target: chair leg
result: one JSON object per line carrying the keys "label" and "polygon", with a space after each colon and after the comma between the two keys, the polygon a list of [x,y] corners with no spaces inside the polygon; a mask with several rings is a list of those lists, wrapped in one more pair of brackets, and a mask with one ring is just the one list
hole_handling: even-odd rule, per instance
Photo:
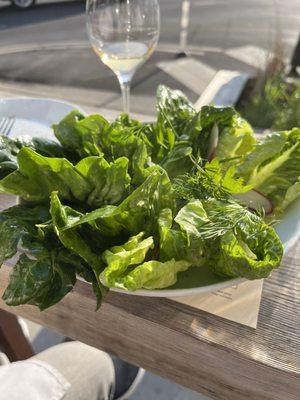
{"label": "chair leg", "polygon": [[20,325],[16,316],[5,311],[0,309],[0,349],[6,354],[10,361],[18,361],[26,359],[34,355],[34,353],[31,345],[25,336]]}

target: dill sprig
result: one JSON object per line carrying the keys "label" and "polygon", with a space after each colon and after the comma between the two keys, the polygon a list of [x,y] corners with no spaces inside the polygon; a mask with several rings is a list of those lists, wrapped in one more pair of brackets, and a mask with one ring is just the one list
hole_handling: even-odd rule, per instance
{"label": "dill sprig", "polygon": [[241,190],[247,190],[248,186],[243,186],[243,182],[234,178],[230,173],[231,187],[227,187],[222,186],[223,176],[219,168],[214,169],[211,165],[207,171],[200,165],[200,161],[191,156],[194,166],[191,172],[178,177],[174,181],[173,186],[175,194],[179,203],[183,201],[187,202],[200,199],[207,215],[207,220],[203,223],[199,229],[199,233],[202,235],[203,239],[213,239],[223,235],[227,232],[231,230],[236,234],[237,228],[240,224],[244,224],[248,225],[263,219],[264,215],[263,210],[253,213],[233,199],[230,188],[234,191],[237,188]]}
{"label": "dill sprig", "polygon": [[208,201],[204,206],[207,214],[208,219],[206,223],[201,227],[201,231],[203,238],[208,239],[213,239],[219,236],[222,236],[232,229],[235,233],[238,226],[242,223],[247,224],[251,224],[258,217],[234,201],[230,201],[229,203],[224,203],[215,201],[211,202]]}
{"label": "dill sprig", "polygon": [[191,160],[194,165],[194,167],[191,173],[187,173],[176,178],[175,178],[173,186],[175,194],[179,200],[187,200],[189,201],[195,199],[206,200],[210,198],[214,198],[221,201],[228,201],[230,197],[229,191],[223,187],[220,183],[217,183],[213,176],[200,166],[200,162],[192,156],[190,156]]}

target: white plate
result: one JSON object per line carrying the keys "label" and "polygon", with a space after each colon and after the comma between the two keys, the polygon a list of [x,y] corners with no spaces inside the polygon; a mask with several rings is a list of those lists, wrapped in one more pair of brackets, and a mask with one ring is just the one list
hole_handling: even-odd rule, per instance
{"label": "white plate", "polygon": [[68,113],[75,109],[79,109],[78,107],[70,103],[58,100],[33,98],[5,98],[0,100],[0,120],[4,117],[15,117],[16,121],[9,136],[17,136],[24,135],[45,137],[49,137],[53,136],[51,125],[60,121]]}
{"label": "white plate", "polygon": [[[79,109],[78,106],[58,100],[46,99],[16,98],[9,99],[0,99],[0,119],[5,116],[16,117],[16,122],[11,132],[11,136],[23,135],[53,137],[51,125],[60,121],[66,114],[75,109]],[[197,273],[199,281],[199,285],[195,287],[177,288],[157,290],[138,290],[135,292],[129,292],[118,289],[111,289],[114,291],[130,295],[135,295],[157,297],[176,297],[194,295],[202,293],[209,292],[236,285],[246,280],[243,279],[232,279],[220,280],[203,286],[203,282],[213,280],[212,276],[208,276],[206,271],[202,275]],[[290,206],[285,214],[283,219],[275,228],[282,241],[286,252],[293,246],[300,237],[300,198]],[[198,270],[202,270],[195,267],[180,275],[184,282],[184,274],[188,273],[193,275]]]}

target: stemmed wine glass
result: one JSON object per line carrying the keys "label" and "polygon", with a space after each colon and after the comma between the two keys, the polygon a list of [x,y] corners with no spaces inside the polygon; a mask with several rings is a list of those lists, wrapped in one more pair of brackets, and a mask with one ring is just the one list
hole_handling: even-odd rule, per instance
{"label": "stemmed wine glass", "polygon": [[103,63],[110,67],[117,76],[120,84],[123,98],[123,108],[124,112],[129,113],[130,99],[130,86],[132,78],[137,69],[148,59],[153,52],[158,42],[160,22],[160,13],[158,0],[87,0],[86,9],[88,34],[92,47]]}

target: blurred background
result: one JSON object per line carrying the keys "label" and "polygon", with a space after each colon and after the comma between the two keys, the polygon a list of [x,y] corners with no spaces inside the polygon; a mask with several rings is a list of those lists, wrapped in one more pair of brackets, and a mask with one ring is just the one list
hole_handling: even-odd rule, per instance
{"label": "blurred background", "polygon": [[[267,68],[269,75],[277,75],[288,70],[292,55],[298,39],[300,23],[300,2],[296,0],[191,0],[161,0],[161,32],[158,48],[148,62],[139,69],[133,79],[132,92],[132,112],[151,115],[155,112],[155,93],[157,85],[161,83],[183,90],[192,101],[196,101],[219,69],[244,71],[255,77],[264,76]],[[99,109],[103,107],[119,111],[121,107],[121,100],[118,83],[113,73],[97,59],[88,42],[85,26],[84,1],[50,1],[40,0],[32,7],[33,0],[13,0],[19,7],[32,6],[23,9],[12,6],[9,2],[0,0],[0,82],[7,85],[13,83],[25,91],[36,92],[53,97],[61,96],[63,87],[63,97],[76,102],[77,97],[81,99],[81,103],[93,106]],[[183,17],[187,23],[186,40],[181,31]],[[182,61],[177,55],[183,51],[188,55],[188,60]],[[269,125],[271,121],[260,121],[259,125]],[[284,88],[289,92],[294,89],[294,82],[292,88]],[[282,98],[282,87],[277,95]],[[183,69],[189,73],[182,74]],[[256,86],[255,95],[259,91]],[[17,86],[11,85],[10,90]],[[58,86],[57,96],[55,90]]]}

